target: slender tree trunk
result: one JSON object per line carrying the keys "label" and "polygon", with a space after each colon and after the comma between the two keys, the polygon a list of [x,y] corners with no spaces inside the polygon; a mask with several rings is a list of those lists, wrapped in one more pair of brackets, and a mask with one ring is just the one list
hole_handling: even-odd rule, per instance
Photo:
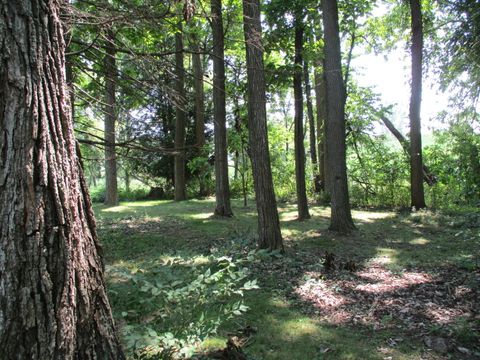
{"label": "slender tree trunk", "polygon": [[213,37],[213,92],[214,114],[214,132],[215,154],[215,166],[216,202],[215,215],[226,217],[231,217],[233,214],[230,203],[230,195],[228,171],[228,161],[227,144],[226,121],[225,71],[224,58],[224,37],[222,15],[221,0],[211,0],[212,29]]}
{"label": "slender tree trunk", "polygon": [[310,218],[306,193],[305,174],[305,155],[304,138],[303,115],[302,73],[303,61],[302,57],[303,49],[303,38],[304,30],[301,17],[297,13],[295,23],[295,64],[293,80],[295,107],[294,129],[295,155],[295,164],[296,184],[297,200],[298,220],[302,221]]}
{"label": "slender tree trunk", "polygon": [[[304,74],[305,92],[306,96],[307,108],[307,114],[309,126],[310,157],[311,159],[314,175],[318,174],[317,173],[317,146],[315,129],[316,129],[311,95],[310,74],[308,61],[304,60],[304,69],[303,67]],[[315,192],[319,192],[319,189],[315,188]]]}
{"label": "slender tree trunk", "polygon": [[248,120],[249,140],[258,216],[258,231],[259,235],[258,244],[260,248],[283,250],[283,242],[280,230],[280,226],[272,177],[268,144],[266,113],[266,90],[263,57],[262,32],[260,18],[260,5],[259,0],[243,0],[243,8],[244,30],[246,46],[247,77],[248,87]]}
{"label": "slender tree trunk", "polygon": [[318,163],[318,178],[317,182],[319,183],[320,191],[326,191],[326,168],[325,164],[326,160],[325,153],[325,130],[326,108],[326,93],[325,82],[321,71],[316,66],[315,73],[315,87],[316,109],[317,109],[316,116],[317,141]]}
{"label": "slender tree trunk", "polygon": [[[192,62],[194,74],[195,106],[195,124],[196,144],[199,156],[205,143],[205,117],[204,94],[204,85],[203,80],[204,74],[198,41],[196,35],[193,41],[193,47]],[[205,169],[199,169],[199,183],[200,187],[199,194],[201,197],[206,196],[207,192],[205,181]]]}
{"label": "slender tree trunk", "polygon": [[116,98],[115,94],[116,90],[117,74],[117,70],[115,57],[116,53],[115,48],[115,35],[112,29],[108,29],[106,35],[106,54],[104,60],[105,84],[105,119],[104,123],[105,141],[105,182],[106,190],[104,204],[111,206],[118,205],[117,165],[115,141],[116,143]]}
{"label": "slender tree trunk", "polygon": [[100,247],[95,228],[95,221],[87,188],[76,151],[68,90],[65,83],[65,46],[58,1],[18,0],[0,2],[0,54],[5,55],[0,58],[0,359],[52,359],[56,360],[85,359],[124,359],[116,334],[104,283],[102,259],[99,254]]}
{"label": "slender tree trunk", "polygon": [[176,152],[174,159],[174,201],[181,201],[186,200],[185,161],[185,128],[186,124],[185,103],[186,94],[185,93],[184,79],[185,75],[184,65],[183,42],[183,29],[181,21],[178,24],[179,29],[175,36],[175,44],[176,50],[175,61],[176,83],[176,111],[175,134],[175,139],[174,141]]}
{"label": "slender tree trunk", "polygon": [[[381,119],[385,125],[390,131],[397,139],[400,143],[405,153],[410,160],[410,143],[395,127],[385,116],[381,116]],[[422,164],[422,169],[423,179],[429,186],[433,186],[437,181],[436,176],[430,172],[429,168],[424,164]]]}
{"label": "slender tree trunk", "polygon": [[328,171],[328,187],[331,194],[331,218],[330,229],[338,232],[347,233],[355,228],[351,215],[347,179],[345,125],[345,90],[342,75],[337,0],[322,0],[323,20],[325,35],[325,65],[324,70],[326,81],[327,116],[326,121],[326,152]]}
{"label": "slender tree trunk", "polygon": [[[310,74],[309,65],[307,61],[304,61],[304,75],[305,87],[307,106],[307,112],[309,124],[309,130],[310,154],[312,165],[313,184],[313,188],[315,193],[320,194],[322,190],[322,181],[320,175],[319,168],[323,166],[318,163],[318,160],[321,155],[319,151],[317,157],[317,151],[318,147],[316,131],[317,130],[317,124],[315,120],[311,95]],[[319,160],[323,161],[323,156]],[[321,134],[317,135],[321,137]]]}
{"label": "slender tree trunk", "polygon": [[412,63],[412,71],[411,94],[409,111],[410,125],[410,153],[411,175],[411,206],[420,209],[426,207],[424,195],[423,179],[422,156],[421,122],[420,113],[421,107],[422,85],[423,31],[421,7],[420,0],[410,0],[412,37],[411,49]]}

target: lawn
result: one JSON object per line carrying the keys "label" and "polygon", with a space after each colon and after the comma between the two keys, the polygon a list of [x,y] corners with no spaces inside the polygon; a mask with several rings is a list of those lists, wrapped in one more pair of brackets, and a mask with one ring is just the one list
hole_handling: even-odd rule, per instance
{"label": "lawn", "polygon": [[[94,206],[106,264],[109,293],[115,315],[129,353],[139,344],[139,329],[144,329],[152,350],[158,344],[157,337],[177,347],[196,341],[196,358],[205,358],[224,346],[229,337],[240,344],[248,359],[279,359],[480,359],[480,305],[478,301],[480,286],[480,214],[471,209],[453,212],[418,212],[414,214],[380,210],[354,210],[353,214],[358,230],[348,237],[327,231],[329,208],[311,206],[312,220],[296,222],[296,207],[290,204],[280,204],[281,225],[286,247],[286,254],[253,254],[257,222],[254,203],[245,208],[237,201],[233,202],[234,218],[222,219],[212,216],[215,202],[211,199],[180,202],[163,201],[131,202],[108,208],[100,205]],[[259,289],[243,286],[254,279],[258,280]],[[325,253],[333,254],[325,265]],[[174,339],[183,337],[184,342],[179,344]]]}

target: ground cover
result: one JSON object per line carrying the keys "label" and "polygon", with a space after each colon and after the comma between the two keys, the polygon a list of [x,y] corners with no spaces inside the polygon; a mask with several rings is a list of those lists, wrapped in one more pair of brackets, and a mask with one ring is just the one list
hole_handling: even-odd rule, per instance
{"label": "ground cover", "polygon": [[[180,350],[200,358],[213,355],[222,356],[218,349],[224,348],[228,337],[237,341],[247,359],[480,359],[480,269],[480,214],[471,209],[452,212],[418,212],[414,214],[381,210],[357,210],[352,213],[359,230],[347,237],[327,231],[329,208],[312,206],[312,220],[297,222],[295,205],[280,204],[282,230],[286,243],[286,254],[254,254],[256,224],[254,203],[245,208],[240,202],[233,202],[235,217],[229,220],[213,217],[214,202],[210,200],[193,200],[179,203],[164,201],[131,202],[115,207],[95,206],[107,267],[109,295],[129,353],[133,356],[149,358],[160,348],[171,347],[162,356],[178,355]],[[145,345],[150,351],[140,351]]]}

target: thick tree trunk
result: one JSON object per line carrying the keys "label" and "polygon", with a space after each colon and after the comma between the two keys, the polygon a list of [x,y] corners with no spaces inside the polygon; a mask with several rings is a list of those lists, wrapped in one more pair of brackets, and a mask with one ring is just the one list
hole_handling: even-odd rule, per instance
{"label": "thick tree trunk", "polygon": [[176,111],[175,134],[174,147],[175,145],[176,153],[174,159],[174,201],[181,201],[186,200],[186,190],[185,169],[186,163],[185,156],[185,136],[186,116],[184,108],[185,108],[185,92],[184,79],[185,75],[184,66],[183,41],[183,29],[182,24],[180,21],[178,24],[179,29],[175,36],[175,45],[176,49],[175,62],[176,84]]}
{"label": "thick tree trunk", "polygon": [[296,185],[297,201],[298,220],[302,221],[310,218],[306,193],[305,174],[305,155],[304,138],[303,115],[302,73],[303,61],[302,57],[303,49],[303,37],[304,31],[301,16],[296,14],[295,27],[295,54],[293,83],[294,91],[294,106],[295,110],[294,123],[295,162]]}
{"label": "thick tree trunk", "polygon": [[115,57],[116,53],[115,48],[115,36],[112,30],[108,29],[106,36],[106,54],[104,60],[105,84],[105,117],[104,121],[105,145],[105,197],[104,204],[111,206],[118,205],[117,165],[116,154],[116,132],[115,128],[116,124],[116,98],[115,94],[116,90],[117,74],[116,62]]}
{"label": "thick tree trunk", "polygon": [[215,188],[216,202],[215,215],[226,217],[231,217],[233,214],[230,203],[230,195],[228,169],[227,136],[226,129],[226,105],[225,82],[224,47],[224,37],[222,17],[221,0],[211,0],[211,7],[213,43],[213,92],[214,114],[214,134],[215,156]]}
{"label": "thick tree trunk", "polygon": [[331,196],[331,218],[330,229],[338,232],[347,233],[355,228],[351,215],[347,179],[345,125],[345,90],[342,75],[337,0],[322,0],[323,20],[325,35],[325,68],[327,96],[326,141],[326,152],[328,171],[328,186]]}
{"label": "thick tree trunk", "polygon": [[421,122],[420,113],[421,107],[422,85],[423,31],[421,7],[420,0],[410,0],[412,37],[411,49],[412,63],[412,69],[411,94],[409,111],[410,125],[410,153],[411,175],[411,206],[420,209],[426,207],[424,196],[422,158]]}
{"label": "thick tree trunk", "polygon": [[326,191],[326,169],[325,164],[326,160],[325,153],[325,130],[326,108],[326,91],[324,78],[319,66],[323,69],[323,64],[315,66],[315,84],[316,112],[317,143],[318,159],[318,179],[315,180],[319,185],[321,191]]}
{"label": "thick tree trunk", "polygon": [[103,275],[103,267],[90,199],[77,155],[65,76],[64,40],[58,1],[18,0],[0,2],[0,97],[0,359],[68,359],[124,359],[115,331],[111,312],[106,293]]}
{"label": "thick tree trunk", "polygon": [[258,230],[259,236],[258,247],[273,250],[283,250],[283,243],[282,239],[271,170],[268,142],[266,114],[266,90],[263,57],[262,32],[260,18],[260,5],[259,0],[243,0],[244,36],[245,34],[248,90],[248,120],[249,140],[258,216]]}
{"label": "thick tree trunk", "polygon": [[[194,73],[195,109],[195,129],[196,145],[198,154],[201,155],[201,151],[205,143],[205,116],[204,93],[204,85],[203,81],[204,73],[202,63],[202,59],[200,53],[200,49],[198,45],[198,40],[195,36],[193,43],[192,64]],[[202,197],[207,195],[207,191],[205,181],[205,170],[200,168],[198,173],[200,189],[198,194]]]}

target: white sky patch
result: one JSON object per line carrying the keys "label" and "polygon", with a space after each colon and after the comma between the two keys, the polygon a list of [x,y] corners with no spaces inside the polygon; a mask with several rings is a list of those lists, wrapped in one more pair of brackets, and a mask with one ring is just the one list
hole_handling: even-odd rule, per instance
{"label": "white sky patch", "polygon": [[[400,47],[387,55],[364,54],[358,54],[352,61],[353,76],[360,86],[367,87],[373,87],[375,92],[379,94],[383,105],[394,105],[393,114],[391,119],[399,128],[404,134],[408,134],[408,118],[410,95],[410,58],[408,53]],[[439,92],[433,76],[428,76],[424,73],[423,80],[421,117],[422,121],[422,131],[424,134],[429,133],[433,130],[441,128],[442,124],[436,120],[437,113],[448,108],[448,99],[446,95]]]}

